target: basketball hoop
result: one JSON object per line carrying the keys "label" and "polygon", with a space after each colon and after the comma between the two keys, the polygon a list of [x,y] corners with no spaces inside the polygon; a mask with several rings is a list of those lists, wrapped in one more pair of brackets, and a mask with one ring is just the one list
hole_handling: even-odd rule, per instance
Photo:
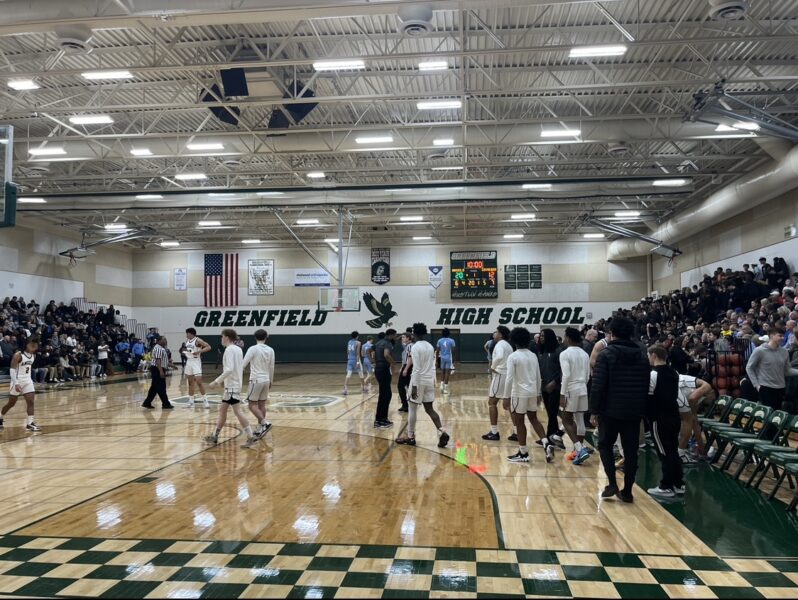
{"label": "basketball hoop", "polygon": [[77,262],[77,260],[74,255],[71,251],[68,255],[69,261],[69,267],[76,266]]}

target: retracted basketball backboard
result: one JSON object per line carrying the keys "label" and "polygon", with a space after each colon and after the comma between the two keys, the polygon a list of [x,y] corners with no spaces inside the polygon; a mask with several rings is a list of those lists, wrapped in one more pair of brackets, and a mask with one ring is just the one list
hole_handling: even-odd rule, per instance
{"label": "retracted basketball backboard", "polygon": [[335,312],[359,312],[361,307],[360,296],[360,287],[332,286],[329,287],[320,287],[318,308],[322,311]]}
{"label": "retracted basketball backboard", "polygon": [[15,225],[16,213],[17,189],[11,182],[12,172],[13,146],[13,127],[0,125],[0,227],[11,227]]}

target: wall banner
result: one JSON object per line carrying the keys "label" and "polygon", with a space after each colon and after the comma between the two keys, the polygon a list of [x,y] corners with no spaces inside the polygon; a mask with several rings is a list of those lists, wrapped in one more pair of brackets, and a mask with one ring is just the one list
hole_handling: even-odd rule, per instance
{"label": "wall banner", "polygon": [[390,248],[371,248],[371,281],[379,285],[387,284],[390,280]]}
{"label": "wall banner", "polygon": [[443,281],[443,266],[428,266],[429,278],[429,282],[432,287],[436,289],[442,285]]}
{"label": "wall banner", "polygon": [[274,295],[274,279],[275,275],[273,259],[250,259],[248,262],[248,296],[267,296]]}
{"label": "wall banner", "polygon": [[327,287],[331,285],[330,274],[323,269],[294,269],[294,287]]}
{"label": "wall banner", "polygon": [[188,268],[174,268],[174,291],[187,291],[187,278]]}

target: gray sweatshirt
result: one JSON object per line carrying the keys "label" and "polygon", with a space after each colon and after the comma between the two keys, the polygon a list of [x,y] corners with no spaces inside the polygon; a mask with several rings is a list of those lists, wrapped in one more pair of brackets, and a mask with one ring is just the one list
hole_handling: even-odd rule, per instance
{"label": "gray sweatshirt", "polygon": [[785,376],[798,376],[798,370],[790,366],[789,355],[786,348],[780,347],[773,349],[769,343],[757,348],[750,356],[746,369],[751,382],[755,387],[762,386],[777,389],[784,389],[786,385]]}

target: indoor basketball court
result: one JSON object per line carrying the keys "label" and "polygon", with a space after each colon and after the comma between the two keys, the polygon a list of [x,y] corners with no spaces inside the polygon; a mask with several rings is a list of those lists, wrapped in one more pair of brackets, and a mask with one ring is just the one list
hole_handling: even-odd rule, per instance
{"label": "indoor basketball court", "polygon": [[0,15],[0,597],[215,598],[798,598],[798,313],[795,298],[798,275],[798,53],[795,3],[786,1],[351,0],[4,1]]}

